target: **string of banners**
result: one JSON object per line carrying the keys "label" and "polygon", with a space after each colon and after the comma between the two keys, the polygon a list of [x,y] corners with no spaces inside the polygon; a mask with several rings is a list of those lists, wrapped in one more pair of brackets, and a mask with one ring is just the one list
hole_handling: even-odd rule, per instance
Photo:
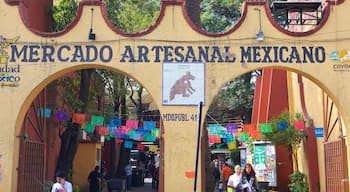
{"label": "string of banners", "polygon": [[[229,123],[225,125],[219,124],[208,124],[208,143],[213,144],[218,148],[222,148],[226,143],[228,150],[234,150],[237,146],[237,142],[247,142],[251,138],[255,140],[261,140],[261,133],[273,133],[273,128],[271,123],[259,124],[258,125],[254,124],[243,124],[242,128],[239,128],[238,124],[233,123]],[[305,127],[305,121],[293,121],[293,127],[298,130],[302,131]],[[283,131],[289,127],[288,122],[278,122],[276,127],[277,131]]]}
{"label": "string of banners", "polygon": [[[118,143],[125,143],[122,145],[126,148],[132,149],[135,143],[134,141],[137,141],[137,150],[145,150],[146,146],[138,142],[144,141],[147,142],[155,142],[160,136],[160,128],[156,127],[156,121],[145,121],[141,122],[142,126],[139,127],[139,120],[126,120],[125,125],[122,125],[122,122],[120,118],[113,117],[109,119],[109,122],[105,122],[105,118],[102,116],[93,115],[78,113],[74,113],[72,117],[72,122],[76,123],[81,125],[83,131],[87,133],[96,133],[102,137],[100,138],[107,140],[114,139]],[[55,121],[60,122],[67,121],[69,116],[67,112],[62,110],[57,110],[53,112],[53,117]],[[52,113],[51,109],[47,108],[39,108],[37,114],[38,118],[39,117],[51,118]],[[152,152],[156,152],[158,148],[157,144],[148,146],[148,150]]]}

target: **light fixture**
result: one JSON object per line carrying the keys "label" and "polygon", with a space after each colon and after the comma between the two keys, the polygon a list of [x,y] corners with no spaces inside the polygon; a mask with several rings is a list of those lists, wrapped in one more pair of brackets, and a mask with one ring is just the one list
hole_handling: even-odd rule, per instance
{"label": "light fixture", "polygon": [[261,12],[260,8],[255,8],[254,10],[258,11],[259,21],[259,31],[256,35],[256,40],[259,41],[263,41],[264,39],[264,34],[262,30],[261,17]]}
{"label": "light fixture", "polygon": [[90,29],[88,37],[89,40],[95,40],[96,38],[96,34],[94,33],[93,32],[92,26],[93,22],[93,13],[94,9],[92,7],[91,10],[91,22]]}
{"label": "light fixture", "polygon": [[256,35],[256,40],[259,41],[263,41],[264,39],[264,35],[262,31],[259,31]]}

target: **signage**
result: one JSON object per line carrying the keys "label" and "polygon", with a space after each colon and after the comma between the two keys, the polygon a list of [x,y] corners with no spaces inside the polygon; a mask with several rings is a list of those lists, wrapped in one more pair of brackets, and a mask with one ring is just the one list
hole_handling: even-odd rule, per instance
{"label": "signage", "polygon": [[163,63],[163,72],[162,77],[163,81],[162,92],[162,105],[197,105],[199,101],[204,101],[205,89],[204,87],[205,83],[204,67],[204,63]]}
{"label": "signage", "polygon": [[[154,45],[149,47],[145,45],[140,45],[134,46],[126,45],[116,50],[117,46],[107,45],[97,46],[93,44],[79,45],[70,45],[66,44],[57,46],[51,45],[20,45],[12,44],[10,47],[9,62],[34,63],[55,63],[59,62],[84,63],[88,63],[100,61],[105,63],[110,62],[115,58],[121,63],[129,62],[130,63],[155,63],[174,62],[191,63],[195,62],[212,63],[296,63],[300,64],[305,63],[324,63],[326,59],[326,51],[324,47],[320,46],[301,46],[300,48],[295,46],[242,46],[238,47],[222,46],[193,46],[189,45],[185,46]],[[238,53],[234,53],[233,49],[238,49]]]}
{"label": "signage", "polygon": [[322,128],[314,128],[315,133],[315,137],[318,138],[323,138],[324,136],[324,129]]}

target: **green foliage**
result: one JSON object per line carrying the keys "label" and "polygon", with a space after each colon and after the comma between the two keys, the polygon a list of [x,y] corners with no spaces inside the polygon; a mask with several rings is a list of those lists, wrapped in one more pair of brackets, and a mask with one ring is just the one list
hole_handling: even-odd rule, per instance
{"label": "green foliage", "polygon": [[128,1],[118,0],[105,0],[107,7],[107,12],[108,16],[112,23],[122,30],[126,32],[134,32],[141,31],[149,27],[157,19],[159,14],[160,6],[159,0],[152,0],[144,1],[132,0]]}
{"label": "green foliage", "polygon": [[79,185],[73,184],[73,192],[80,192],[80,188]]}
{"label": "green foliage", "polygon": [[76,17],[76,13],[78,5],[78,2],[75,0],[61,0],[53,5],[52,9],[50,11],[51,17],[52,15],[52,21],[51,30],[54,31],[60,31],[64,29],[67,25],[71,23],[74,18]]}
{"label": "green foliage", "polygon": [[254,91],[254,87],[255,87],[253,83],[251,83],[251,76],[249,73],[239,77],[233,81],[228,83],[227,85],[220,94],[219,99],[220,105],[225,106],[229,106],[230,109],[234,109],[243,108],[249,109],[252,108],[253,103]]}
{"label": "green foliage", "polygon": [[[84,103],[79,99],[80,89],[81,75],[80,77],[79,72],[77,72],[77,75],[67,76],[65,76],[58,80],[58,84],[61,88],[62,86],[61,97],[62,101],[69,106],[74,110],[74,112],[80,113],[84,113]],[[94,89],[89,89],[89,93],[87,105],[88,103],[88,105],[95,102],[96,90]]]}
{"label": "green foliage", "polygon": [[234,23],[238,21],[241,15],[241,8],[243,0],[202,0],[200,5],[201,9],[201,21],[202,29],[209,32],[218,32],[225,31],[232,27]]}
{"label": "green foliage", "polygon": [[307,179],[306,175],[298,171],[296,172],[295,172],[289,176],[290,180],[291,180],[291,184],[288,185],[291,192],[308,192],[309,190]]}
{"label": "green foliage", "polygon": [[[275,145],[283,145],[289,147],[293,146],[294,145],[298,146],[302,141],[305,136],[304,136],[303,132],[300,131],[294,128],[293,123],[293,122],[303,120],[303,118],[302,114],[298,113],[294,115],[292,115],[287,112],[281,114],[276,118],[270,121],[272,125],[272,133],[262,133],[263,139],[266,140],[270,141]],[[286,129],[282,130],[278,130],[277,125],[278,122],[287,122],[288,126]]]}

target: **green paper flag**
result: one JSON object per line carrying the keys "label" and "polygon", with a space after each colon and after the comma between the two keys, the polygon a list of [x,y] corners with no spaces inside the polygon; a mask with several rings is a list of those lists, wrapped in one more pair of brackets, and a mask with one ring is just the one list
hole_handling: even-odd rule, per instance
{"label": "green paper flag", "polygon": [[90,124],[85,124],[85,127],[83,128],[86,132],[91,133],[95,132],[94,131],[95,126],[89,123]]}
{"label": "green paper flag", "polygon": [[244,142],[248,141],[249,136],[248,133],[249,132],[243,132],[239,134],[239,141]]}
{"label": "green paper flag", "polygon": [[271,133],[272,131],[272,125],[269,123],[265,124],[259,124],[259,128],[262,133]]}
{"label": "green paper flag", "polygon": [[156,137],[160,137],[160,129],[158,128],[156,128],[152,130],[152,135]]}

